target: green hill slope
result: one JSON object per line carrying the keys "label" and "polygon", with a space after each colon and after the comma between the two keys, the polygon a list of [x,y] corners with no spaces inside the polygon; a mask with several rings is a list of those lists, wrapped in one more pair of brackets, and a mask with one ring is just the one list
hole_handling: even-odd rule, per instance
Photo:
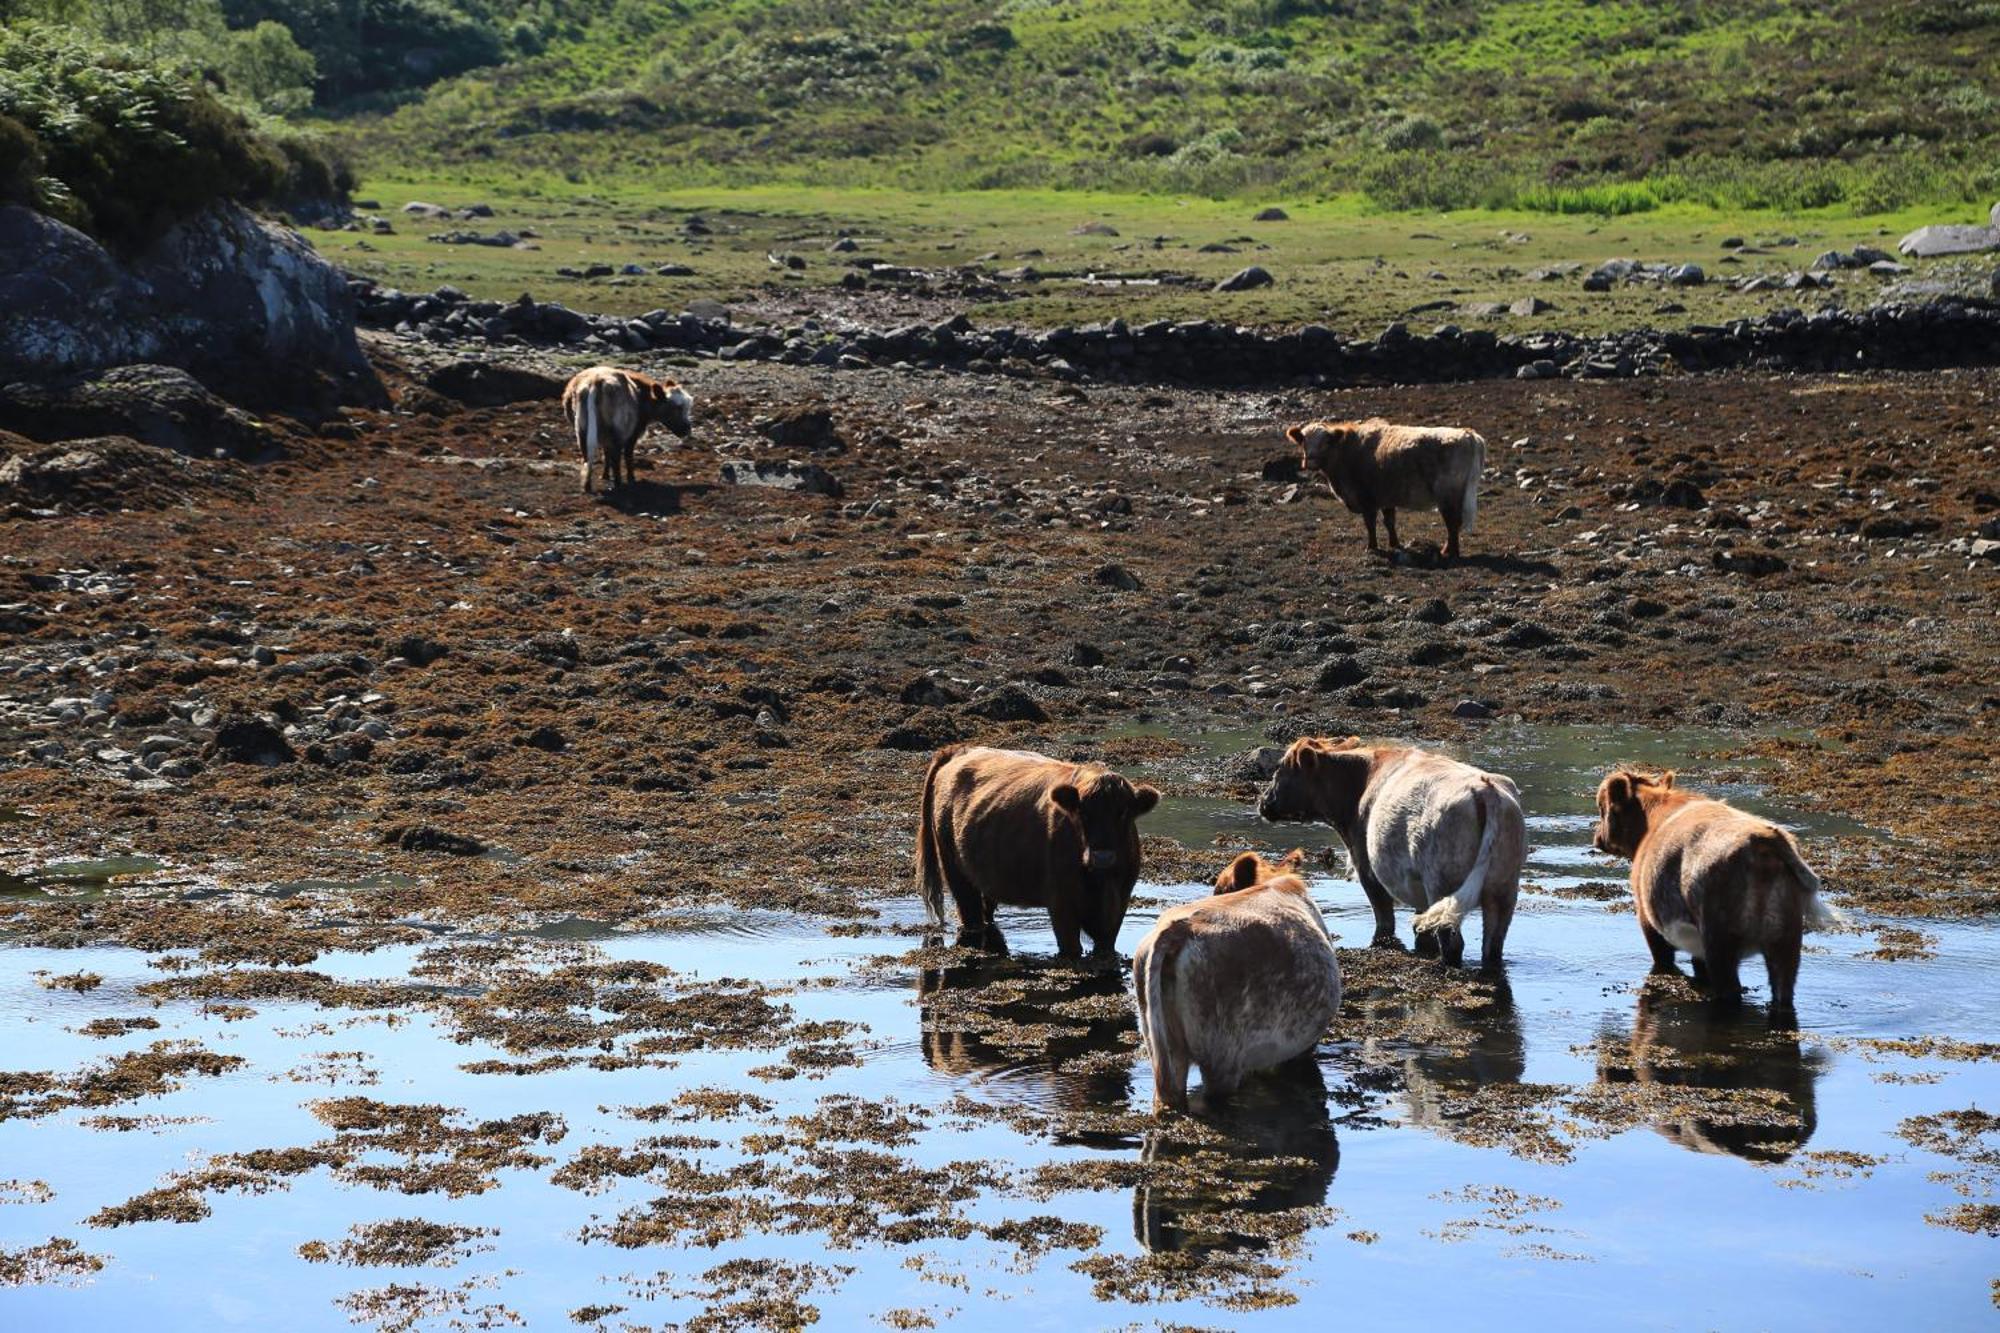
{"label": "green hill slope", "polygon": [[1773,0],[1513,0],[1509,2],[1338,0],[1031,0],[889,3],[885,0],[487,0],[476,7],[498,23],[541,24],[516,40],[542,52],[440,83],[395,113],[349,125],[365,163],[406,174],[425,165],[493,176],[542,171],[580,181],[635,177],[689,185],[778,181],[915,187],[1041,187],[1324,195],[1357,191],[1390,208],[1513,205],[1561,211],[1624,212],[1683,197],[1730,207],[1849,205],[1867,212],[1923,201],[1989,197],[2000,185],[2000,2],[1844,0],[1822,5]]}

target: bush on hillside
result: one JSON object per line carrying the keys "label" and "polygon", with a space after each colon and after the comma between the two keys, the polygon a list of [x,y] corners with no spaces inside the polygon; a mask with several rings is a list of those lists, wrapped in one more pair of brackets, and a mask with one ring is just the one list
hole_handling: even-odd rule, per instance
{"label": "bush on hillside", "polygon": [[310,139],[274,137],[223,104],[209,88],[184,73],[68,31],[31,24],[0,30],[0,190],[121,248],[136,248],[178,220],[220,199],[270,205],[342,197],[353,183],[350,172],[326,147]]}

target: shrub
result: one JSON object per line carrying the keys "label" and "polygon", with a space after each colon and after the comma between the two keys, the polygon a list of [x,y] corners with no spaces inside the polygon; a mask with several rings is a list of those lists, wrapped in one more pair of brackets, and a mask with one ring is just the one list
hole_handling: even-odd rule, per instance
{"label": "shrub", "polygon": [[33,169],[31,204],[121,247],[137,247],[185,216],[221,199],[276,204],[306,193],[341,195],[352,177],[325,147],[304,139],[280,143],[186,75],[68,31],[29,24],[0,30],[0,117],[20,130],[0,135],[16,176]]}
{"label": "shrub", "polygon": [[1382,147],[1394,152],[1431,150],[1438,148],[1443,142],[1442,130],[1435,121],[1425,115],[1408,115],[1389,127],[1382,135]]}

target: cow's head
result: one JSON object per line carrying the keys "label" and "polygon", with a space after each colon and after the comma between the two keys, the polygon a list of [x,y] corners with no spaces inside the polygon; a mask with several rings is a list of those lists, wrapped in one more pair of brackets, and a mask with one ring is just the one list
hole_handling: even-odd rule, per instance
{"label": "cow's head", "polygon": [[692,396],[675,382],[655,382],[648,391],[653,405],[653,416],[681,439],[689,438],[692,430]]}
{"label": "cow's head", "polygon": [[1078,827],[1083,853],[1083,869],[1092,876],[1110,876],[1118,872],[1136,873],[1134,850],[1137,839],[1135,820],[1154,809],[1161,794],[1150,785],[1135,785],[1117,773],[1079,774],[1079,781],[1060,784],[1050,793],[1051,802]]}
{"label": "cow's head", "polygon": [[1367,777],[1370,757],[1357,736],[1339,740],[1308,738],[1295,741],[1286,752],[1261,797],[1258,810],[1262,818],[1270,822],[1331,820],[1336,812],[1352,808],[1358,802]]}
{"label": "cow's head", "polygon": [[1267,861],[1254,852],[1243,852],[1217,877],[1214,890],[1219,894],[1238,891],[1254,887],[1275,877],[1300,874],[1304,860],[1304,849],[1295,849],[1276,863]]}
{"label": "cow's head", "polygon": [[1606,777],[1600,785],[1596,798],[1599,820],[1592,843],[1599,852],[1627,858],[1634,856],[1647,831],[1646,796],[1672,790],[1674,779],[1672,771],[1657,776],[1621,769]]}
{"label": "cow's head", "polygon": [[1330,472],[1337,453],[1345,446],[1360,439],[1362,432],[1357,423],[1320,421],[1291,426],[1286,429],[1286,438],[1301,449],[1302,470]]}

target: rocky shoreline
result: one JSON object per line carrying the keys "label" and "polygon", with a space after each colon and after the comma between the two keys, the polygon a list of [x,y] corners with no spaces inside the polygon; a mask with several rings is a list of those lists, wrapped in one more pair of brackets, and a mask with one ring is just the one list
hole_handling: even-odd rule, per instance
{"label": "rocky shoreline", "polygon": [[1278,334],[1211,321],[1112,322],[1054,329],[978,328],[963,314],[934,323],[873,330],[830,319],[783,328],[736,327],[720,307],[680,312],[657,310],[633,317],[594,315],[525,295],[513,302],[478,301],[451,286],[416,295],[353,276],[349,281],[360,324],[436,345],[569,349],[581,353],[675,355],[844,369],[891,368],[1121,383],[1175,383],[1210,386],[1436,383],[1485,379],[1624,378],[1713,370],[1822,371],[1949,368],[2000,364],[2000,302],[1953,296],[1851,310],[1780,310],[1763,317],[1668,331],[1642,329],[1594,338],[1554,332],[1504,334],[1446,324],[1420,334],[1398,321],[1372,339],[1350,340],[1316,324]]}

